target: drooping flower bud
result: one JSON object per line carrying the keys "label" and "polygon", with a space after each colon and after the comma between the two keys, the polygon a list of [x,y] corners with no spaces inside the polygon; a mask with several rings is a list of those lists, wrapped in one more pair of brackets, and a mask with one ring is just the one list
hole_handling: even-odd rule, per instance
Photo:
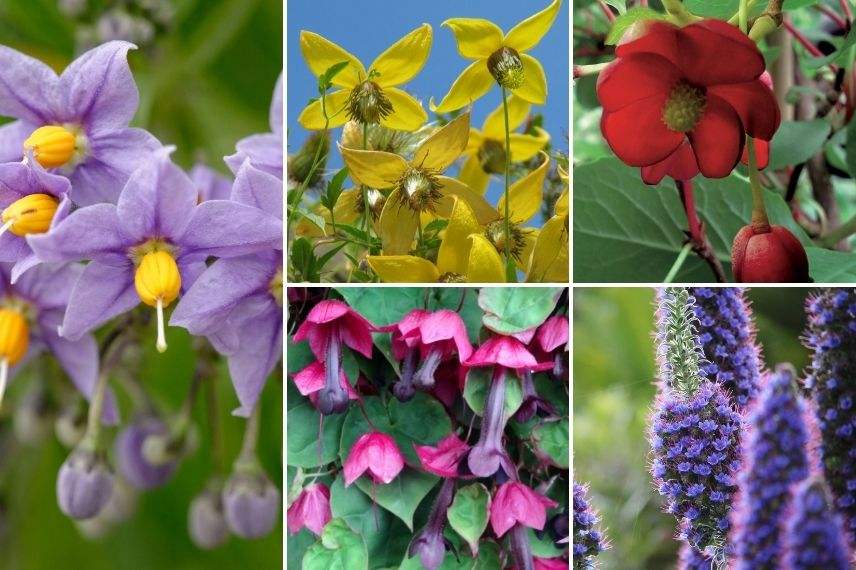
{"label": "drooping flower bud", "polygon": [[[313,187],[321,181],[325,170],[330,144],[330,139],[327,131],[311,131],[306,140],[297,152],[288,156],[288,177],[297,184],[305,183],[307,187]],[[311,167],[315,162],[317,156],[319,162],[313,172]]]}
{"label": "drooping flower bud", "polygon": [[74,400],[63,407],[55,423],[54,428],[55,434],[60,443],[67,448],[72,449],[80,442],[84,435],[86,428],[87,420],[87,416],[85,408],[82,403],[82,398],[75,398]]}
{"label": "drooping flower bud", "polygon": [[517,89],[522,86],[525,78],[523,62],[518,51],[510,47],[504,46],[490,55],[487,62],[488,70],[499,85],[507,89]]}
{"label": "drooping flower bud", "polygon": [[459,465],[461,458],[467,454],[469,446],[454,433],[451,434],[439,441],[436,447],[432,446],[427,446],[414,445],[415,451],[421,462],[423,469],[433,474],[448,478],[453,478],[457,476],[459,471]]}
{"label": "drooping flower bud", "polygon": [[218,489],[219,485],[210,485],[207,489],[192,500],[188,512],[188,530],[192,541],[199,548],[207,550],[213,549],[225,543],[229,536],[229,529],[226,523],[222,496]]}
{"label": "drooping flower bud", "polygon": [[48,125],[36,129],[23,143],[25,154],[29,155],[31,153],[33,158],[43,167],[48,169],[62,167],[72,160],[78,150],[78,137],[71,131],[61,126],[55,125]]}
{"label": "drooping flower bud", "polygon": [[331,520],[332,516],[330,505],[330,492],[328,486],[319,483],[309,485],[302,489],[300,494],[287,510],[287,521],[289,532],[296,535],[304,526],[316,535],[320,537],[325,525]]}
{"label": "drooping flower bud", "polygon": [[784,565],[789,570],[851,570],[854,559],[845,536],[841,518],[833,509],[829,492],[822,478],[818,477],[806,481],[797,488],[794,495],[791,515],[785,526],[785,548]]}
{"label": "drooping flower bud", "polygon": [[280,516],[281,495],[278,489],[265,474],[260,472],[252,473],[239,471],[232,474],[226,484],[222,495],[226,522],[230,530],[238,536],[248,539],[260,538],[270,533]]}
{"label": "drooping flower bud", "polygon": [[50,226],[58,207],[58,199],[48,194],[38,193],[25,196],[17,200],[5,208],[2,213],[2,219],[3,225],[0,229],[0,235],[7,229],[12,233],[18,236],[25,236],[30,234],[47,232]]}
{"label": "drooping flower bud", "polygon": [[143,303],[156,308],[157,314],[157,342],[156,346],[159,352],[164,352],[167,347],[165,337],[163,309],[177,298],[181,288],[181,275],[175,259],[172,254],[159,248],[144,254],[136,270],[134,283],[138,295]]}
{"label": "drooping flower bud", "polygon": [[493,498],[490,508],[490,519],[491,525],[497,537],[501,537],[516,524],[539,530],[544,528],[546,521],[546,509],[558,506],[556,502],[538,493],[521,482],[515,481],[508,481],[500,486]]}
{"label": "drooping flower bud", "polygon": [[790,231],[782,226],[768,226],[756,229],[752,224],[742,227],[735,237],[732,248],[732,269],[736,282],[802,283],[810,282],[808,260],[804,247]]}
{"label": "drooping flower bud", "polygon": [[446,541],[442,534],[447,518],[447,512],[452,502],[455,485],[454,479],[445,479],[432,506],[427,523],[414,537],[408,550],[408,557],[418,556],[423,567],[429,570],[437,570],[443,562],[446,552]]}
{"label": "drooping flower bud", "polygon": [[371,476],[375,483],[388,484],[399,474],[404,467],[404,459],[394,439],[390,435],[375,431],[361,435],[352,446],[344,465],[345,487],[349,486],[366,471]]}
{"label": "drooping flower bud", "polygon": [[118,470],[127,481],[138,489],[150,489],[163,485],[174,473],[176,466],[175,460],[161,465],[157,465],[150,462],[144,452],[144,443],[149,436],[156,435],[165,435],[169,432],[167,426],[158,418],[150,416],[138,419],[124,429],[117,437],[115,443],[115,450]]}
{"label": "drooping flower bud", "polygon": [[59,470],[56,487],[58,503],[63,513],[74,519],[87,519],[93,517],[102,510],[109,500],[113,490],[114,477],[109,465],[102,454],[87,450],[78,448],[71,453]]}

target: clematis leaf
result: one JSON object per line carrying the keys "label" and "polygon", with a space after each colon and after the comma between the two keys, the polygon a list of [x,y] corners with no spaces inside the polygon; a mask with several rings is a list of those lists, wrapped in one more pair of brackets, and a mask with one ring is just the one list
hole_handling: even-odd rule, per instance
{"label": "clematis leaf", "polygon": [[472,552],[477,555],[479,548],[479,540],[487,526],[489,517],[490,495],[484,485],[477,483],[457,489],[452,504],[447,512],[447,519],[450,525],[469,545]]}
{"label": "clematis leaf", "polygon": [[349,61],[343,61],[332,65],[318,78],[318,90],[319,94],[322,94],[332,87],[332,79],[349,65]]}
{"label": "clematis leaf", "polygon": [[344,568],[356,570],[363,570],[368,568],[368,555],[365,543],[362,538],[351,530],[343,520],[338,518],[330,521],[323,531],[321,539],[309,548],[304,556],[302,570],[327,570],[331,568]]}
{"label": "clematis leaf", "polygon": [[555,306],[562,291],[562,288],[483,288],[479,294],[479,305],[485,313],[483,320],[485,326],[495,332],[506,335],[524,331],[541,324],[546,320]]}

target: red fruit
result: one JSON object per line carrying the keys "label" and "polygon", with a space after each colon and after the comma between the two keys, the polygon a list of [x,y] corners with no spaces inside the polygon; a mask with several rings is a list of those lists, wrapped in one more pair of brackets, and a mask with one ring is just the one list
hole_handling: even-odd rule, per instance
{"label": "red fruit", "polygon": [[756,230],[751,224],[742,228],[735,237],[732,248],[732,268],[736,282],[801,283],[810,282],[807,256],[804,248],[797,238],[783,226],[767,226]]}

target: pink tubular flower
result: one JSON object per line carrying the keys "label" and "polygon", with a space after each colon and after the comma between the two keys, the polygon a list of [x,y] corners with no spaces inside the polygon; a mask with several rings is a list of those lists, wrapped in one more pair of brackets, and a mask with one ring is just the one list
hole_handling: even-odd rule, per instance
{"label": "pink tubular flower", "polygon": [[[308,396],[314,405],[318,406],[318,393],[325,387],[326,373],[326,367],[324,362],[315,361],[299,372],[294,375],[293,380],[301,395]],[[346,393],[349,400],[354,400],[359,399],[359,395],[354,389],[348,380],[343,369],[339,369],[339,385]]]}
{"label": "pink tubular flower", "polygon": [[427,318],[430,313],[421,309],[413,309],[398,322],[379,329],[384,332],[391,332],[391,342],[392,352],[395,359],[402,361],[400,378],[393,386],[393,392],[398,400],[404,402],[408,401],[415,395],[415,389],[413,385],[413,378],[418,357],[418,348],[421,342],[420,324]]}
{"label": "pink tubular flower", "polygon": [[569,341],[569,322],[567,317],[562,315],[557,315],[547,319],[538,329],[535,338],[540,348],[546,353],[550,353],[560,348],[564,348]]}
{"label": "pink tubular flower", "polygon": [[404,466],[404,459],[397,445],[392,437],[381,432],[373,431],[359,437],[352,447],[344,464],[345,486],[349,486],[366,471],[376,483],[388,484],[400,473]]}
{"label": "pink tubular flower", "polygon": [[535,358],[522,342],[515,337],[496,335],[484,342],[463,364],[468,367],[483,367],[496,365],[517,370],[526,369],[539,369],[539,364]]}
{"label": "pink tubular flower", "polygon": [[435,385],[434,373],[441,362],[456,355],[459,362],[463,362],[471,356],[472,349],[464,322],[456,312],[447,309],[443,309],[426,316],[419,326],[421,337],[421,349],[422,362],[414,377],[414,384],[423,389],[429,389]]}
{"label": "pink tubular flower", "polygon": [[490,519],[492,527],[497,537],[501,537],[517,523],[538,530],[542,530],[546,522],[546,509],[557,506],[557,503],[533,490],[524,484],[516,481],[508,481],[500,486],[493,498],[490,510]]}
{"label": "pink tubular flower", "polygon": [[296,535],[304,526],[319,537],[325,526],[332,518],[330,503],[330,491],[326,485],[318,483],[309,485],[303,489],[298,497],[287,510],[287,521],[289,532]]}
{"label": "pink tubular flower", "polygon": [[468,452],[469,446],[454,433],[440,440],[436,447],[414,445],[415,450],[425,470],[442,477],[457,477],[460,459]]}

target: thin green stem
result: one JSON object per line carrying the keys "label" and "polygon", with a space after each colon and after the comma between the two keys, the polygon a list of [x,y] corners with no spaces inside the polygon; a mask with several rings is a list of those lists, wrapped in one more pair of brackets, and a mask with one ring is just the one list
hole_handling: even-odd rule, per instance
{"label": "thin green stem", "polygon": [[740,30],[745,34],[748,34],[748,21],[750,0],[740,0],[738,12],[738,22]]}
{"label": "thin green stem", "polygon": [[104,341],[100,352],[102,363],[96,386],[91,401],[88,412],[87,428],[80,445],[92,450],[98,450],[101,446],[101,421],[109,377],[114,367],[121,360],[121,355],[128,343],[127,331],[131,329],[126,325],[117,325]]}
{"label": "thin green stem", "polygon": [[663,282],[665,284],[672,283],[674,279],[692,250],[693,246],[693,242],[689,242],[684,245],[674,263],[670,269]]}
{"label": "thin green stem", "polygon": [[510,251],[511,232],[510,223],[510,157],[511,153],[510,142],[510,130],[506,88],[502,86],[502,97],[504,117],[505,144],[504,203],[504,249],[506,269],[506,280],[510,282],[508,266],[514,267]]}
{"label": "thin green stem", "polygon": [[841,241],[856,233],[856,215],[855,215],[846,222],[822,236],[817,240],[818,244],[830,248],[834,247]]}
{"label": "thin green stem", "polygon": [[[295,206],[295,212],[287,212],[286,235],[289,235],[292,221],[292,213],[297,212],[297,207],[302,202],[302,197],[308,186],[309,181],[313,178],[314,174],[321,162],[322,158],[322,149],[325,145],[319,143],[316,147],[312,162],[308,174],[295,191],[296,197],[293,202]],[[323,138],[328,136],[330,117],[328,117],[326,105],[326,91],[321,93],[321,106],[325,122],[322,134]]]}
{"label": "thin green stem", "polygon": [[243,466],[250,467],[255,467],[258,463],[256,454],[256,450],[260,428],[260,412],[261,404],[257,403],[253,411],[247,420],[241,449],[235,463],[236,468]]}
{"label": "thin green stem", "polygon": [[753,138],[747,136],[746,142],[748,151],[748,164],[750,184],[753,199],[752,224],[756,231],[763,233],[769,231],[769,221],[764,200],[763,189],[760,183],[759,178]]}
{"label": "thin green stem", "polygon": [[700,18],[690,13],[683,5],[682,0],[662,0],[663,6],[668,14],[679,24],[689,24],[700,19]]}
{"label": "thin green stem", "polygon": [[206,404],[208,415],[208,420],[210,435],[212,443],[212,455],[215,471],[218,475],[224,473],[226,469],[225,451],[223,440],[222,427],[219,416],[219,412],[217,400],[217,388],[213,377],[206,380]]}

